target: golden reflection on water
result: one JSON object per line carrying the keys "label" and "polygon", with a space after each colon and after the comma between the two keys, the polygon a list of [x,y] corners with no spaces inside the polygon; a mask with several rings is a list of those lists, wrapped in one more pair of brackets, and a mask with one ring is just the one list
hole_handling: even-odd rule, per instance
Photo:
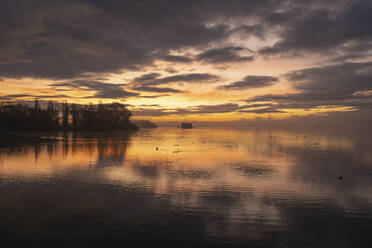
{"label": "golden reflection on water", "polygon": [[[116,183],[126,187],[138,187],[151,190],[160,194],[167,194],[179,191],[206,192],[218,189],[238,191],[258,191],[273,194],[277,192],[301,192],[305,190],[328,192],[328,189],[315,187],[313,183],[304,181],[293,177],[293,173],[298,165],[303,163],[301,156],[312,153],[317,157],[326,159],[329,154],[339,152],[358,156],[353,139],[345,137],[324,135],[315,135],[298,132],[275,131],[267,130],[244,130],[198,129],[189,130],[160,128],[152,130],[142,130],[132,135],[122,134],[111,134],[103,137],[69,136],[62,141],[39,144],[5,147],[0,150],[0,174],[2,178],[7,176],[28,178],[44,176],[54,177],[76,171],[94,171],[98,173],[102,182]],[[354,160],[366,160],[362,157]],[[336,179],[339,175],[333,175]]]}
{"label": "golden reflection on water", "polygon": [[[83,200],[76,200],[69,203],[61,199],[66,209],[75,209],[75,201],[86,209],[82,213],[104,208],[110,213],[111,204],[105,205],[101,189],[90,194],[83,190],[79,191],[80,184],[109,185],[136,192],[148,193],[160,199],[166,199],[170,205],[181,211],[192,209],[206,216],[216,216],[203,224],[207,235],[215,237],[225,236],[251,240],[271,237],[271,232],[287,230],[289,223],[293,220],[299,226],[307,225],[299,219],[291,220],[292,209],[299,209],[306,218],[313,218],[308,214],[315,210],[321,217],[328,212],[335,215],[344,210],[345,215],[371,217],[372,201],[372,192],[371,173],[372,163],[370,150],[372,142],[356,136],[339,135],[317,132],[284,131],[270,130],[194,129],[190,130],[159,128],[151,130],[144,130],[131,134],[123,132],[114,132],[98,134],[72,134],[56,136],[60,141],[35,144],[22,144],[11,142],[0,147],[0,189],[7,193],[9,199],[13,199],[13,193],[9,193],[4,185],[21,183],[46,182],[49,186],[58,181],[72,178],[77,186],[73,193],[69,191],[62,197],[82,199],[89,198],[90,202]],[[152,204],[158,204],[156,199],[145,209],[143,213],[154,211]],[[248,222],[256,228],[246,232],[241,232]],[[110,202],[125,195],[119,193],[114,197],[105,199]],[[147,224],[148,219],[140,213],[141,221]],[[46,195],[54,196],[54,190],[50,190]],[[163,210],[172,213],[167,204]],[[134,209],[122,210],[128,215]],[[225,229],[220,228],[222,217]],[[343,176],[343,181],[339,180],[339,176]],[[53,218],[55,213],[50,214]]]}
{"label": "golden reflection on water", "polygon": [[[250,168],[253,176],[263,175],[266,177],[273,173],[277,176],[285,176],[286,171],[292,166],[297,158],[291,151],[299,150],[316,151],[339,151],[352,152],[354,148],[353,140],[344,137],[312,136],[281,131],[234,130],[212,129],[199,129],[189,130],[160,128],[153,130],[144,130],[132,135],[126,135],[110,136],[102,138],[70,137],[64,141],[5,147],[0,149],[0,174],[26,176],[34,174],[52,174],[70,169],[83,170],[115,166],[109,169],[111,175],[122,170],[132,170],[133,180],[144,177],[139,172],[135,173],[134,167],[154,167],[171,171],[178,171],[186,176],[188,172],[193,173],[195,177],[210,174],[222,174],[229,182],[239,177],[239,169]],[[120,180],[120,176],[110,175]]]}

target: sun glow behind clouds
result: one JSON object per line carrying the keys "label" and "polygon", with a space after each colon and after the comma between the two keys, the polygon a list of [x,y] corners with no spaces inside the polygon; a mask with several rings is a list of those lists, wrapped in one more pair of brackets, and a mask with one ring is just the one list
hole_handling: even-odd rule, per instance
{"label": "sun glow behind clouds", "polygon": [[[0,96],[8,100],[31,102],[35,99],[85,104],[119,102],[127,104],[136,117],[164,121],[194,120],[199,121],[230,121],[242,119],[263,118],[277,119],[298,116],[371,109],[371,46],[370,13],[372,7],[369,1],[355,1],[341,0],[337,4],[318,1],[306,4],[296,1],[267,1],[247,2],[206,1],[203,5],[188,1],[175,3],[169,2],[164,7],[161,3],[149,2],[139,8],[136,1],[127,1],[124,5],[114,0],[110,4],[78,1],[63,5],[51,3],[47,6],[35,3],[22,8],[5,0],[4,9],[10,19],[7,23],[20,23],[24,25],[9,25],[0,32],[0,37],[6,38],[0,45]],[[254,108],[246,108],[249,104],[261,106]]]}
{"label": "sun glow behind clouds", "polygon": [[[283,112],[260,113],[246,113],[228,109],[224,112],[218,113],[197,113],[197,111],[191,111],[183,113],[179,110],[191,109],[200,106],[215,106],[229,103],[244,106],[249,98],[267,94],[287,94],[296,92],[286,78],[282,78],[279,82],[268,87],[227,91],[219,90],[218,87],[239,80],[246,75],[256,72],[261,75],[278,76],[294,68],[282,68],[286,64],[285,60],[276,62],[268,61],[266,65],[274,71],[265,69],[265,61],[261,60],[250,63],[238,63],[234,65],[229,65],[227,69],[214,68],[209,65],[201,64],[193,65],[187,71],[184,65],[173,65],[173,69],[179,74],[193,72],[196,67],[198,73],[207,73],[218,75],[220,80],[210,83],[202,83],[198,82],[190,84],[181,82],[173,84],[175,88],[182,89],[183,92],[175,94],[156,92],[147,92],[137,96],[122,98],[95,98],[96,91],[85,87],[77,88],[49,86],[54,82],[62,83],[68,81],[42,80],[29,78],[19,80],[7,79],[2,82],[1,94],[5,96],[10,95],[19,95],[16,100],[28,101],[32,102],[35,98],[60,102],[65,101],[82,104],[120,102],[127,104],[129,109],[133,111],[135,119],[149,119],[160,122],[193,120],[191,121],[218,122],[231,121],[243,119],[268,118],[276,119],[287,118],[293,115],[299,116],[334,111],[347,111],[353,109],[345,107],[328,107],[309,109],[283,109]],[[131,71],[118,74],[108,74],[102,82],[122,85],[126,90],[130,90],[131,82],[136,78],[144,74],[154,72],[158,65],[145,71]],[[295,68],[303,68],[310,62],[302,60],[303,65],[298,61]],[[160,71],[162,77],[170,77],[174,75],[166,71]],[[169,68],[170,63],[162,63],[162,67]],[[288,65],[295,62],[289,60]]]}

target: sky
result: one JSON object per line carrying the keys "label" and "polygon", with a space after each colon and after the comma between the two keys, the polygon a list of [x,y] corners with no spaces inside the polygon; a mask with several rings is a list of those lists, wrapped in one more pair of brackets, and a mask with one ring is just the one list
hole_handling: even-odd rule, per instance
{"label": "sky", "polygon": [[148,119],[157,122],[188,121],[211,122],[237,122],[253,120],[283,120],[303,117],[308,119],[336,115],[363,116],[372,110],[372,0],[231,0],[176,0],[109,0],[0,0],[0,99],[22,102],[32,101],[36,98],[47,101],[78,103],[119,102],[127,105],[136,119]]}

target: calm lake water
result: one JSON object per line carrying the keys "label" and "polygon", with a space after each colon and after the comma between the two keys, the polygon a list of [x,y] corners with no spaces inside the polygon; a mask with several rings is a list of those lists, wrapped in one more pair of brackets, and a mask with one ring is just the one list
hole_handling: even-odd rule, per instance
{"label": "calm lake water", "polygon": [[199,129],[185,130],[173,128],[160,128],[151,130],[142,130],[136,133],[115,132],[98,134],[78,134],[58,135],[60,141],[54,142],[21,144],[17,142],[2,142],[0,149],[0,243],[8,245],[3,247],[134,247],[146,245],[153,247],[158,245],[178,247],[232,247],[236,246],[267,247],[372,247],[372,143],[371,134],[367,132],[357,134],[295,131],[212,129]]}

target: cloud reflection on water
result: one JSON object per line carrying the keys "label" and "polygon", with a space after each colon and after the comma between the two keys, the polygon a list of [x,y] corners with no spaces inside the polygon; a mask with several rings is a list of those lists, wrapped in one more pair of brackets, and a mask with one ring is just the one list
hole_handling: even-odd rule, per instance
{"label": "cloud reflection on water", "polygon": [[[60,205],[55,211],[48,209],[47,218],[53,218],[61,211],[60,216],[76,213],[87,214],[93,219],[97,217],[94,213],[101,212],[100,216],[110,222],[115,215],[119,215],[118,225],[128,222],[148,226],[177,225],[172,216],[183,219],[193,229],[196,221],[204,228],[198,235],[215,239],[225,238],[232,242],[262,242],[266,244],[283,242],[287,245],[313,243],[346,245],[356,241],[357,236],[364,243],[368,237],[366,226],[372,218],[372,163],[369,152],[371,145],[370,139],[356,136],[307,133],[296,131],[203,129],[186,130],[161,128],[154,130],[144,130],[134,134],[116,133],[97,138],[84,135],[69,137],[61,142],[4,147],[0,149],[0,175],[1,189],[5,202],[27,206],[29,196],[15,189],[22,188],[36,197],[37,201],[53,208],[52,203],[45,203],[45,199],[54,198]],[[359,232],[341,236],[345,231],[354,226],[358,223]],[[49,185],[51,192],[43,188],[43,184]],[[59,194],[52,197],[57,187]],[[137,231],[142,227],[130,227]],[[11,195],[18,195],[16,201]],[[45,220],[38,220],[42,226]],[[124,218],[121,214],[130,215]],[[159,211],[159,216],[153,212]],[[63,193],[59,188],[63,186]]]}

